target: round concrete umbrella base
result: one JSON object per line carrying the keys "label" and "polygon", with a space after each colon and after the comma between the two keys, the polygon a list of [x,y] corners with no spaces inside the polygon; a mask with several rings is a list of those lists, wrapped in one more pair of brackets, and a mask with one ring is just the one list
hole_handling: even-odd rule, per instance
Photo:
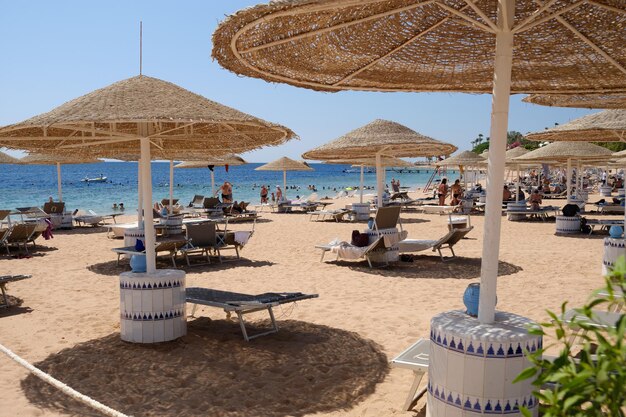
{"label": "round concrete umbrella base", "polygon": [[494,323],[486,324],[460,310],[456,310],[439,314],[431,319],[428,383],[427,416],[449,416],[505,414],[511,416],[522,416],[519,406],[526,406],[535,417],[538,413],[537,399],[532,395],[533,387],[530,379],[516,383],[511,382],[523,371],[532,364],[526,356],[527,352],[534,352],[542,346],[542,337],[528,334],[528,326],[534,324],[531,320],[514,314],[496,311]]}

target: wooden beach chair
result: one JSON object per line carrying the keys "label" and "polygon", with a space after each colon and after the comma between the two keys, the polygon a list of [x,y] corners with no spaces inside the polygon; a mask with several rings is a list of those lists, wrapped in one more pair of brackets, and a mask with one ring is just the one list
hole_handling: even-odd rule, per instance
{"label": "wooden beach chair", "polygon": [[10,230],[10,232],[6,238],[5,242],[5,246],[9,255],[9,246],[15,246],[19,249],[20,247],[23,248],[27,255],[29,253],[27,244],[30,242],[34,242],[33,236],[37,233],[36,230],[38,225],[35,223],[19,223],[14,225]]}
{"label": "wooden beach chair", "polygon": [[[248,342],[254,338],[278,332],[279,329],[273,311],[273,307],[280,305],[318,297],[318,294],[289,293],[266,293],[254,295],[224,291],[212,289],[195,287],[186,288],[186,302],[194,305],[191,314],[193,318],[198,305],[202,305],[219,308],[224,310],[229,318],[233,312],[237,315],[241,330],[245,341]],[[271,329],[253,335],[249,335],[245,326],[244,315],[265,310],[268,312],[271,323]]]}

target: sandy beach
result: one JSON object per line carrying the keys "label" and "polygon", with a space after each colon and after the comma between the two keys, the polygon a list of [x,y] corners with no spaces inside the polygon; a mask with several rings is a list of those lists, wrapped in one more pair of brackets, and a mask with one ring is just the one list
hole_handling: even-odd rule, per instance
{"label": "sandy beach", "polygon": [[[411,262],[385,268],[368,269],[366,262],[334,261],[332,255],[320,264],[320,251],[313,247],[338,238],[349,241],[352,230],[366,227],[358,223],[310,222],[308,214],[263,213],[249,242],[241,252],[242,259],[233,261],[231,251],[225,252],[227,263],[186,267],[186,285],[249,293],[289,291],[319,294],[319,298],[276,309],[280,332],[245,343],[236,320],[226,321],[224,312],[215,308],[199,308],[195,318],[188,318],[188,335],[174,342],[154,345],[139,345],[122,342],[119,336],[119,273],[130,269],[127,262],[117,267],[111,248],[123,246],[123,241],[106,238],[105,228],[83,228],[57,232],[51,241],[37,240],[40,247],[31,259],[0,258],[0,274],[32,274],[32,278],[9,285],[9,294],[21,305],[0,311],[0,343],[73,388],[127,415],[147,416],[415,416],[401,410],[413,377],[411,371],[389,368],[388,361],[418,339],[428,335],[430,317],[444,311],[463,308],[462,295],[468,283],[479,281],[483,215],[470,217],[474,230],[454,248],[459,258],[443,264],[436,253],[424,251]],[[579,306],[595,288],[602,286],[602,235],[556,237],[554,222],[510,222],[503,216],[497,308],[538,320],[547,320],[546,309],[558,310],[564,300]],[[0,416],[78,416],[101,415],[38,380],[5,356],[0,354]],[[447,216],[402,212],[403,227],[413,239],[437,239],[447,232]],[[249,316],[251,327],[267,325],[264,313]],[[228,225],[235,230],[250,230],[251,223]],[[419,401],[416,415],[424,415],[425,399]],[[333,200],[335,208],[351,201]],[[171,267],[163,257],[158,267]],[[565,200],[551,200],[547,204],[563,204]]]}

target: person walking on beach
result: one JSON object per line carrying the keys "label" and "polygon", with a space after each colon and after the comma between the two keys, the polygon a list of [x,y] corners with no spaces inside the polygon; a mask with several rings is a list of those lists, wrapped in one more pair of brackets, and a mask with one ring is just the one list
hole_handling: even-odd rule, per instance
{"label": "person walking on beach", "polygon": [[260,192],[261,203],[267,203],[268,201],[268,189],[263,185]]}
{"label": "person walking on beach", "polygon": [[440,183],[438,187],[438,194],[439,205],[441,206],[445,205],[445,200],[448,193],[448,191],[447,178],[443,178]]}
{"label": "person walking on beach", "polygon": [[277,185],[276,188],[276,199],[279,203],[280,202],[283,200],[283,194],[281,189],[280,186]]}
{"label": "person walking on beach", "polygon": [[222,201],[224,203],[232,203],[233,201],[232,188],[232,184],[227,181],[225,181],[221,187],[220,187],[216,193],[221,191]]}

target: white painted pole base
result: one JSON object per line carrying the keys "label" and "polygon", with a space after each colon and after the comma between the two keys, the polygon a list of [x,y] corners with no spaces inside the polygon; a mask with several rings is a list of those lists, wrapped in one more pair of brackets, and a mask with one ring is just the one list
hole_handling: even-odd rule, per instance
{"label": "white painted pole base", "polygon": [[62,202],[63,201],[62,190],[62,186],[61,179],[62,181],[61,169],[61,165],[58,161],[56,164],[57,168],[57,172],[58,190],[58,196],[59,202]]}

